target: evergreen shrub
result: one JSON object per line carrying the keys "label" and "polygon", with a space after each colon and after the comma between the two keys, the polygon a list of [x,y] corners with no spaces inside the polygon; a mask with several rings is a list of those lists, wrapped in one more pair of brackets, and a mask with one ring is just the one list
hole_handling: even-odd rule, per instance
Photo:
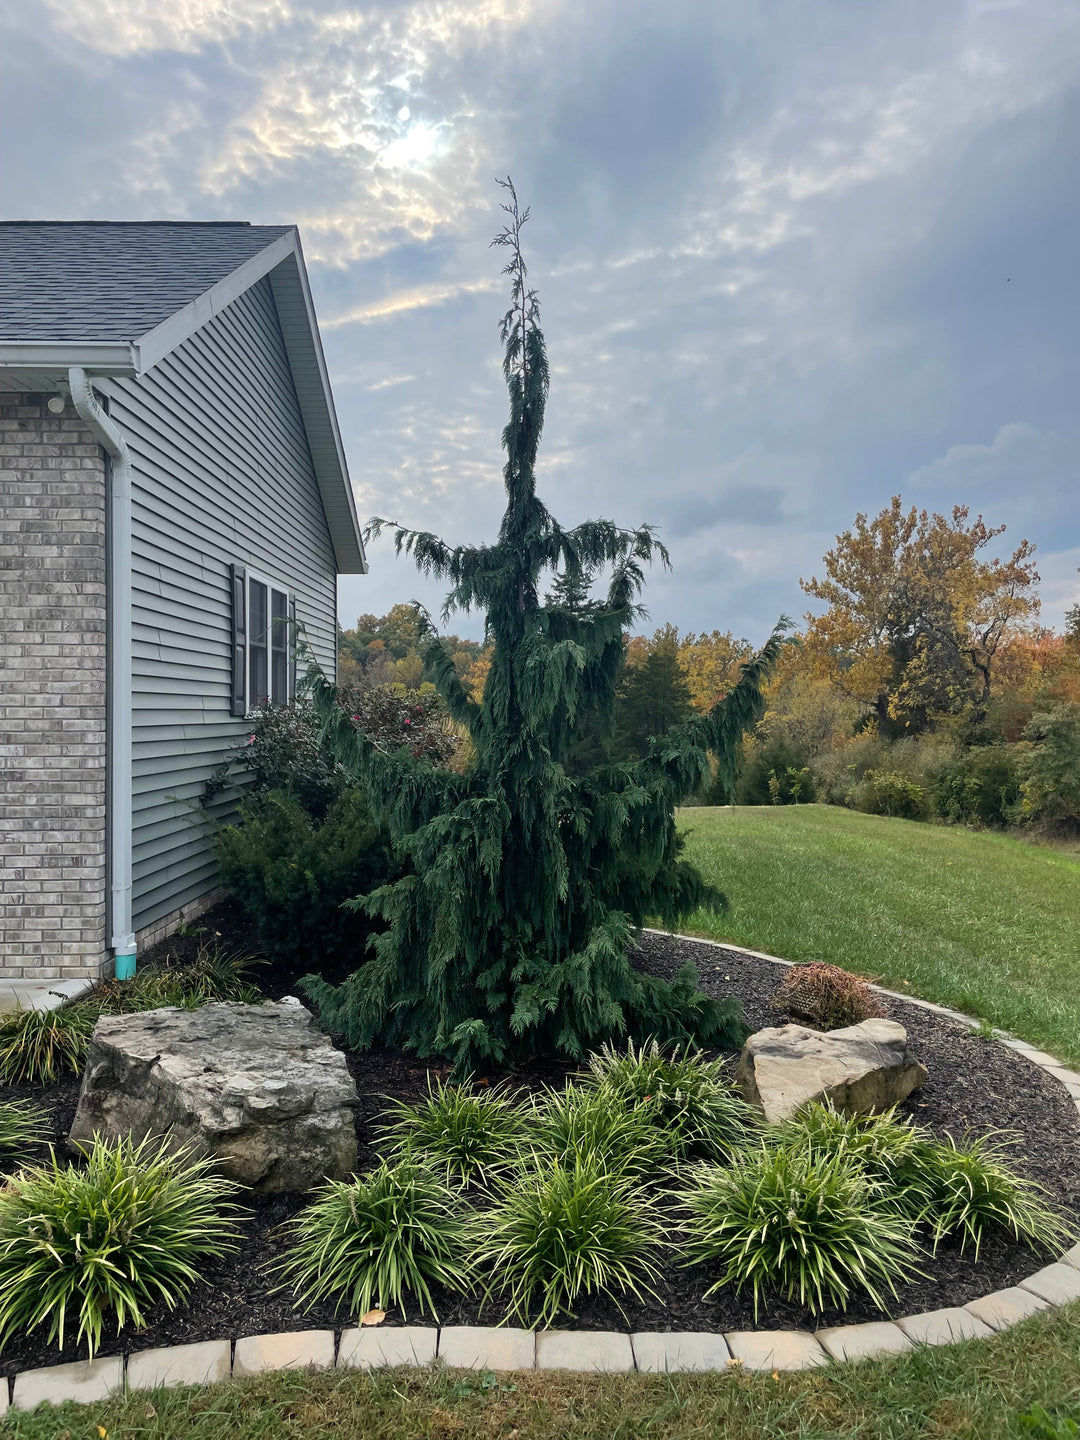
{"label": "evergreen shrub", "polygon": [[977,747],[957,756],[942,766],[934,776],[933,795],[935,810],[945,821],[1001,828],[1013,822],[1019,817],[1022,802],[1020,754],[1018,747],[997,744]]}

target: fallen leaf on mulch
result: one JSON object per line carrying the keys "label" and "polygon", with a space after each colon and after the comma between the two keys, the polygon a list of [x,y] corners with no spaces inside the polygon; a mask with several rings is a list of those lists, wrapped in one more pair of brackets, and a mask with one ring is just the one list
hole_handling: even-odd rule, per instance
{"label": "fallen leaf on mulch", "polygon": [[364,1314],[361,1318],[360,1323],[363,1326],[373,1326],[381,1324],[386,1319],[386,1314],[385,1310],[377,1309],[372,1309]]}

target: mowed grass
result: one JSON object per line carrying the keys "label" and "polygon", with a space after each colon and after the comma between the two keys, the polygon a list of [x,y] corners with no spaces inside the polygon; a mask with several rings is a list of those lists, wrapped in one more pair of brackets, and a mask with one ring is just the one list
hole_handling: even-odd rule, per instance
{"label": "mowed grass", "polygon": [[1017,1417],[1038,1403],[1057,1419],[1080,1415],[1080,1315],[1074,1309],[1030,1320],[1011,1332],[989,1339],[797,1374],[743,1373],[736,1367],[714,1375],[576,1375],[561,1372],[496,1375],[444,1370],[278,1374],[199,1389],[135,1393],[95,1405],[48,1408],[0,1422],[4,1440],[295,1440],[595,1440],[889,1440],[1000,1440],[1023,1435],[1053,1437],[1054,1431],[1024,1429]]}
{"label": "mowed grass", "polygon": [[814,806],[687,809],[679,817],[688,838],[687,856],[729,897],[730,909],[724,914],[696,913],[685,930],[795,960],[825,960],[898,989],[983,1017],[1066,1060],[1080,1063],[1080,857],[1001,836]]}

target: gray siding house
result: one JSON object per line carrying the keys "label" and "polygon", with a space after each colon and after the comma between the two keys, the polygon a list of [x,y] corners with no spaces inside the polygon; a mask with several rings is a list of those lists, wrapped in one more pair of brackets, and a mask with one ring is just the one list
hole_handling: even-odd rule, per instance
{"label": "gray siding house", "polygon": [[0,223],[0,980],[44,982],[128,972],[134,956],[215,899],[216,871],[207,830],[193,816],[205,782],[226,751],[242,740],[253,706],[289,698],[295,683],[294,635],[299,627],[326,672],[335,671],[337,574],[365,572],[365,557],[297,231],[293,226],[171,223]]}

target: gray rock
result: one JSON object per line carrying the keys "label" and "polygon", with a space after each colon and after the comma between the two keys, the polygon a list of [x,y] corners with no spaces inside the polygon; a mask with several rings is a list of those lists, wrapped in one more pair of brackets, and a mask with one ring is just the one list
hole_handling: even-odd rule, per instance
{"label": "gray rock", "polygon": [[873,1019],[825,1034],[793,1024],[762,1029],[746,1040],[736,1070],[736,1082],[748,1102],[761,1107],[770,1123],[785,1120],[808,1102],[826,1100],[850,1115],[881,1112],[902,1101],[928,1078],[926,1069],[908,1053],[906,1030],[895,1021]]}
{"label": "gray rock", "polygon": [[358,1098],[344,1059],[301,1004],[214,1003],[192,1011],[172,1007],[122,1016],[103,1016],[96,1025],[69,1142],[76,1146],[99,1134],[108,1137],[158,1135],[216,1158],[224,1175],[259,1192],[306,1191],[326,1178],[346,1179],[358,1162],[352,1109]]}

